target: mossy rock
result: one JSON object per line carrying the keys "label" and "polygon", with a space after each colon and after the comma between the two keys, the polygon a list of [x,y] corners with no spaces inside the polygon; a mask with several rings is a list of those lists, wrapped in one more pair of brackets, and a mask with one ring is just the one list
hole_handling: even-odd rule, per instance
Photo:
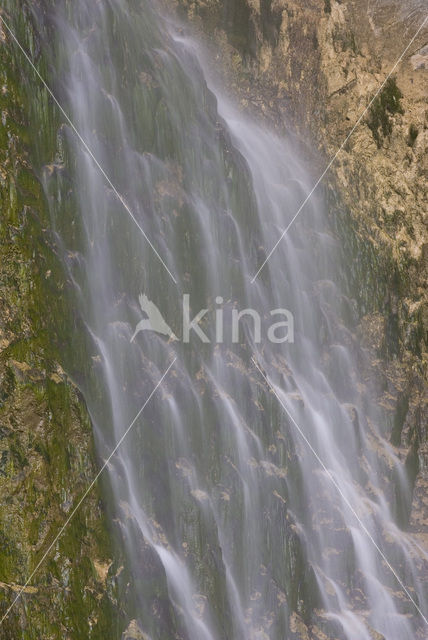
{"label": "mossy rock", "polygon": [[395,77],[389,77],[385,83],[381,91],[374,100],[370,107],[367,122],[378,147],[381,148],[383,139],[391,135],[393,127],[392,118],[395,114],[404,114],[404,110],[401,104],[401,100],[403,96],[402,91],[398,88]]}
{"label": "mossy rock", "polygon": [[[4,614],[41,560],[41,565],[0,627],[0,638],[30,640],[42,638],[99,639],[120,637],[125,626],[118,605],[117,566],[99,489],[95,486],[44,559],[44,555],[95,476],[97,468],[90,420],[81,396],[62,370],[66,339],[75,323],[60,264],[55,255],[49,230],[49,213],[32,146],[35,137],[44,135],[44,126],[37,127],[34,109],[51,123],[42,145],[47,158],[55,158],[57,139],[55,125],[57,116],[29,66],[23,61],[14,43],[7,37],[0,44],[1,105],[3,122],[0,138],[0,494],[0,616]],[[4,8],[16,20],[19,37],[29,51],[35,47],[35,33],[24,3]],[[97,567],[109,567],[107,572],[97,571]]]}

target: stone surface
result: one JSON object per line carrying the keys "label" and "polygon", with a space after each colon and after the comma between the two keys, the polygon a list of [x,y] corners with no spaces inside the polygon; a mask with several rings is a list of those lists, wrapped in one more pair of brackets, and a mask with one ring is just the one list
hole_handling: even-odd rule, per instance
{"label": "stone surface", "polygon": [[60,536],[55,540],[97,473],[91,426],[85,405],[76,387],[66,376],[60,363],[65,351],[62,332],[72,319],[61,269],[57,262],[48,230],[49,218],[41,185],[33,169],[29,144],[32,129],[24,86],[28,82],[36,99],[37,91],[31,69],[19,66],[19,57],[3,30],[0,34],[0,107],[2,118],[0,133],[0,619],[23,588],[23,592],[0,627],[0,638],[5,640],[45,638],[89,639],[120,637],[121,617],[117,603],[118,590],[112,546],[98,486],[93,487]]}
{"label": "stone surface", "polygon": [[[370,394],[384,411],[383,436],[391,442],[409,477],[413,499],[399,494],[388,459],[373,433],[368,435],[373,450],[378,456],[398,526],[411,531],[428,549],[427,386],[426,382],[428,313],[427,298],[428,236],[427,217],[428,153],[428,63],[427,52],[428,24],[415,36],[426,14],[426,2],[415,0],[407,3],[369,0],[307,0],[269,0],[261,3],[250,0],[176,0],[174,5],[180,16],[190,20],[212,52],[214,74],[219,68],[231,94],[238,98],[243,113],[254,114],[282,133],[292,129],[302,140],[314,140],[316,153],[301,145],[315,167],[314,183],[334,158],[322,184],[336,233],[340,237],[349,268],[343,280],[349,284],[347,294],[356,301],[358,317],[353,329],[361,367],[361,389]],[[291,630],[297,638],[325,638],[321,611],[318,624],[308,629],[303,620],[294,614]],[[418,567],[422,578],[426,568],[421,561]],[[358,602],[358,589],[355,595],[356,608],[367,606]],[[361,459],[362,474],[367,462]]]}
{"label": "stone surface", "polygon": [[[64,374],[60,355],[68,349],[63,339],[75,321],[67,305],[67,288],[56,260],[41,188],[33,170],[26,143],[30,134],[25,98],[17,86],[18,69],[9,52],[10,43],[2,30],[0,34],[1,78],[0,96],[3,126],[0,132],[1,243],[0,248],[0,528],[0,615],[19,591],[96,473],[91,430],[86,410],[76,388]],[[401,93],[398,110],[391,107],[390,94],[377,104],[380,127],[378,140],[369,125],[374,119],[369,109],[336,159],[323,184],[350,262],[349,276],[360,314],[355,331],[363,348],[363,382],[390,417],[385,431],[405,463],[414,484],[412,508],[396,517],[426,544],[428,533],[426,490],[428,483],[425,388],[427,312],[426,301],[427,233],[426,204],[428,123],[426,102],[427,62],[426,29],[414,40],[394,74],[394,84]],[[316,179],[340,147],[423,20],[422,4],[414,1],[411,11],[403,11],[402,3],[366,1],[298,0],[178,0],[175,6],[182,16],[187,15],[207,38],[216,64],[245,112],[255,113],[282,132],[292,127],[304,139],[314,139],[318,163]],[[0,633],[0,638],[112,638],[145,637],[136,620],[124,622],[117,600],[121,572],[110,542],[97,486],[24,592]],[[322,610],[317,613],[317,624],[308,629],[298,611],[292,614],[291,631],[296,638],[326,638]],[[275,479],[287,473],[281,466],[269,465],[259,471]],[[47,173],[62,171],[48,153]],[[292,593],[288,597],[294,609],[300,608],[298,596]],[[285,500],[276,490],[273,495],[280,505]],[[159,198],[171,186],[160,185]],[[52,332],[52,320],[62,326]],[[52,151],[56,140],[46,141]],[[200,492],[194,500],[204,500]]]}
{"label": "stone surface", "polygon": [[[281,132],[291,128],[303,139],[313,140],[317,148],[315,181],[334,157],[333,162],[323,181],[323,186],[349,265],[350,294],[357,299],[359,319],[356,331],[367,352],[363,372],[367,386],[391,417],[388,436],[409,464],[414,450],[418,469],[414,477],[416,487],[414,507],[401,525],[421,528],[421,493],[428,477],[424,452],[427,440],[426,382],[428,313],[427,307],[428,228],[427,224],[428,72],[426,65],[428,24],[415,36],[425,16],[423,3],[418,0],[405,4],[392,1],[349,0],[345,3],[334,0],[271,0],[261,3],[250,0],[176,0],[174,5],[179,14],[190,19],[213,52],[214,67],[221,69],[231,93],[238,97],[243,112],[255,113]],[[307,149],[308,156],[314,161],[314,154]],[[403,394],[407,399],[403,412]]]}

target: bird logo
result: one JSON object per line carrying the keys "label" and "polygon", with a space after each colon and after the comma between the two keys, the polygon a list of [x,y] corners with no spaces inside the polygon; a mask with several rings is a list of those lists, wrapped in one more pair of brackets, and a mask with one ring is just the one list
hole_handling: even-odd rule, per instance
{"label": "bird logo", "polygon": [[178,339],[173,332],[162,316],[159,310],[153,302],[147,298],[146,294],[139,294],[139,300],[140,306],[144,314],[148,317],[141,320],[136,326],[135,331],[130,341],[132,343],[139,332],[148,330],[157,332],[168,337],[172,340],[178,340]]}

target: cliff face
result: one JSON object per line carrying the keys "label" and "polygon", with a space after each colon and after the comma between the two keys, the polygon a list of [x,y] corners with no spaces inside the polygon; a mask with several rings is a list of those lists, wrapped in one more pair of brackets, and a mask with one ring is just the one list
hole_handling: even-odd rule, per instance
{"label": "cliff face", "polygon": [[[411,530],[426,548],[428,544],[428,464],[426,375],[427,355],[427,278],[428,234],[426,225],[428,122],[427,94],[428,82],[428,22],[414,39],[426,13],[422,0],[408,3],[368,0],[210,0],[200,1],[178,0],[174,5],[180,17],[191,20],[211,49],[215,65],[221,67],[231,92],[238,97],[242,110],[264,118],[281,133],[290,127],[304,139],[316,142],[318,162],[313,184],[337,155],[322,184],[331,216],[349,266],[344,282],[350,296],[356,299],[359,315],[352,331],[362,346],[361,382],[385,413],[384,435],[394,447],[408,475],[411,495],[400,495],[391,476],[387,489],[400,527]],[[295,622],[296,637],[309,637],[309,631],[296,613]],[[403,57],[373,103],[369,104],[404,51]],[[358,120],[358,126],[337,154]]]}
{"label": "cliff face", "polygon": [[[83,400],[61,367],[75,320],[67,295],[63,273],[55,254],[55,242],[49,227],[49,215],[40,180],[34,169],[30,142],[40,123],[30,115],[29,96],[49,120],[49,108],[31,69],[20,65],[22,61],[10,37],[2,29],[0,45],[1,103],[2,125],[0,131],[0,436],[0,616],[4,614],[65,523],[97,472],[90,421]],[[99,491],[96,485],[49,553],[0,628],[0,638],[104,638],[114,636],[121,617],[115,611],[116,585],[112,551]],[[34,36],[30,19],[23,10],[20,14],[21,25],[30,41]],[[47,134],[45,152],[48,159],[50,150]]]}
{"label": "cliff face", "polygon": [[[314,184],[333,157],[337,155],[323,182],[332,217],[349,263],[350,294],[357,299],[360,318],[355,328],[371,365],[364,369],[365,382],[389,417],[387,436],[400,451],[415,487],[413,508],[399,518],[403,526],[409,526],[426,539],[426,505],[422,494],[427,482],[427,435],[422,426],[426,408],[424,380],[426,372],[428,230],[426,222],[428,122],[427,94],[428,80],[428,22],[414,38],[425,17],[424,3],[419,0],[407,3],[369,0],[307,0],[212,0],[198,1],[178,0],[176,7],[179,15],[190,18],[207,40],[218,65],[222,66],[231,91],[238,95],[243,111],[256,112],[282,132],[290,126],[304,138],[313,140],[317,146],[319,165],[314,176]],[[404,51],[404,56],[366,113],[362,115]],[[342,149],[337,153],[360,118],[360,122]]]}
{"label": "cliff face", "polygon": [[[31,91],[45,119],[53,112],[44,93],[40,92],[30,69],[24,71],[5,32],[1,36],[0,221],[0,496],[0,616],[31,573],[95,475],[96,467],[90,424],[84,404],[62,368],[64,355],[70,348],[66,336],[75,335],[75,319],[61,268],[55,257],[55,241],[49,233],[49,216],[40,181],[35,172],[29,141],[36,134],[27,99]],[[426,198],[428,127],[426,95],[428,64],[426,27],[412,44],[399,67],[335,161],[324,183],[329,204],[349,258],[349,280],[361,314],[355,329],[368,355],[364,381],[388,413],[387,436],[400,452],[414,484],[413,506],[396,515],[402,526],[410,527],[427,541],[426,498],[428,459],[423,406],[427,319],[424,288],[428,248],[424,203]],[[323,161],[318,168],[318,176],[332,158],[422,21],[422,1],[407,5],[404,13],[398,4],[356,0],[340,3],[333,0],[209,0],[194,2],[179,0],[177,10],[189,16],[210,38],[215,55],[244,111],[254,111],[282,131],[290,124],[303,136],[316,142]],[[119,638],[120,615],[116,606],[119,566],[111,548],[99,492],[95,487],[24,593],[0,631],[0,638]],[[49,174],[58,170],[55,159],[57,127],[54,122],[43,162]],[[309,637],[301,620],[292,614],[292,631],[299,637]],[[135,622],[129,623],[127,637],[142,637]],[[31,25],[23,19],[31,39]]]}
{"label": "cliff face", "polygon": [[[240,98],[242,109],[261,112],[281,131],[289,125],[315,142],[327,161],[320,163],[318,176],[335,155],[413,37],[423,21],[424,13],[421,1],[406,3],[406,9],[394,1],[354,0],[339,3],[334,0],[314,0],[304,3],[299,0],[208,0],[202,3],[179,0],[178,14],[186,13],[208,36],[218,63],[223,65],[230,87]],[[424,217],[427,188],[427,148],[428,138],[427,85],[428,72],[427,23],[408,48],[392,75],[335,160],[324,182],[333,186],[367,242],[372,244],[377,253],[392,260],[399,272],[397,276],[405,286],[397,311],[403,344],[420,353],[428,322],[422,313],[426,264],[427,230]]]}

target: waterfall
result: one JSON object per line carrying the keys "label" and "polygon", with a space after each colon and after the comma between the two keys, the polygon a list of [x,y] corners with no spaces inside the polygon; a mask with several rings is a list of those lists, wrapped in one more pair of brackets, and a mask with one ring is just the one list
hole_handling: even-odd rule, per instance
{"label": "waterfall", "polygon": [[[122,599],[141,630],[152,640],[296,639],[302,619],[316,638],[411,640],[423,636],[428,604],[422,578],[428,556],[400,526],[400,504],[412,498],[403,463],[389,443],[384,413],[370,398],[372,380],[361,376],[361,364],[367,356],[356,336],[357,311],[346,283],[350,257],[344,255],[320,190],[316,191],[270,255],[316,180],[294,136],[280,137],[244,114],[213,78],[209,56],[185,29],[164,13],[153,0],[77,0],[61,3],[48,15],[56,35],[43,52],[53,89],[82,139],[65,120],[57,133],[57,158],[45,181],[54,233],[87,347],[69,345],[70,372],[82,390],[93,420],[99,461],[105,462],[131,423],[132,427],[105,469],[104,491],[128,561],[129,580]],[[155,331],[135,331],[145,315],[138,301],[141,294],[156,306],[177,340]],[[188,304],[189,318],[206,309],[199,326],[207,341],[191,328],[188,341],[183,339],[183,312]],[[273,331],[274,311],[287,309],[288,324]],[[251,308],[237,323],[238,336],[232,332],[233,317]]]}

